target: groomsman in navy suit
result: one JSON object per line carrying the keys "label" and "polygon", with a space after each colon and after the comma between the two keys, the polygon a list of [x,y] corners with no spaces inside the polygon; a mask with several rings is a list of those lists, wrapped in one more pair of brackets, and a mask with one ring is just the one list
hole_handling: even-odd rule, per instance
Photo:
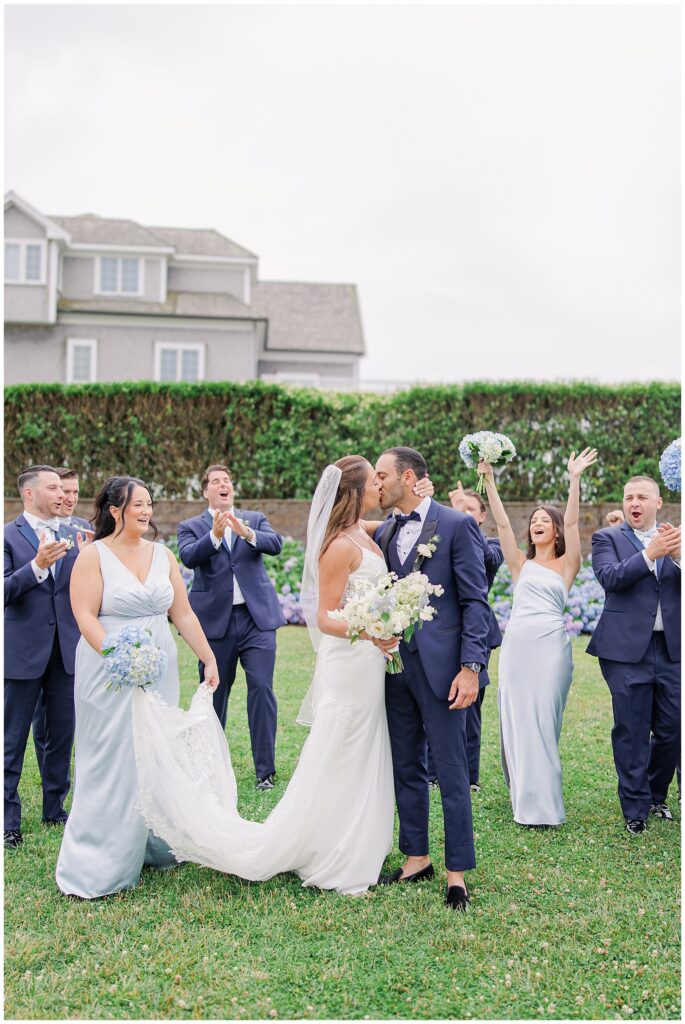
{"label": "groomsman in navy suit", "polygon": [[69,787],[69,768],[74,728],[74,655],[80,635],[71,608],[69,590],[71,571],[78,552],[77,534],[69,528],[62,527],[59,519],[64,497],[60,478],[51,466],[31,466],[18,477],[18,487],[25,511],[5,528],[4,564],[5,580],[4,789],[4,844],[9,849],[21,844],[21,804],[18,791],[28,736],[38,696],[43,693],[46,721],[46,743],[43,761],[43,821],[50,824],[63,823],[67,817],[63,802]]}
{"label": "groomsman in navy suit", "polygon": [[657,526],[656,515],[662,504],[658,483],[650,477],[635,476],[625,484],[623,504],[625,523],[596,532],[592,537],[593,569],[606,594],[604,608],[587,651],[599,657],[601,670],[612,694],[614,721],[612,744],[618,779],[618,794],[629,834],[644,833],[649,814],[671,821],[672,815],[666,803],[667,791],[680,756],[680,699],[681,531],[668,524]]}
{"label": "groomsman in navy suit", "polygon": [[[481,740],[481,715],[486,686],[490,683],[488,672],[488,664],[491,651],[502,644],[502,635],[494,612],[490,608],[490,622],[487,639],[488,654],[486,662],[479,675],[479,690],[478,699],[467,708],[466,718],[467,757],[469,768],[469,778],[471,790],[476,792],[480,791],[479,775]],[[458,511],[471,515],[479,526],[480,536],[482,542],[488,594],[503,560],[503,553],[498,539],[485,537],[481,528],[487,516],[487,508],[483,498],[472,490],[464,490],[459,480],[457,488],[449,493],[451,505]],[[429,763],[429,774],[433,777]]]}
{"label": "groomsman in navy suit", "polygon": [[[469,900],[463,872],[475,867],[475,857],[466,744],[466,709],[478,699],[478,679],[488,657],[487,639],[490,619],[482,541],[476,521],[470,516],[414,495],[415,482],[428,474],[424,458],[412,448],[398,447],[386,451],[375,465],[381,508],[398,510],[375,534],[389,568],[402,578],[419,567],[432,583],[441,585],[445,593],[432,599],[438,615],[416,632],[409,643],[399,642],[404,672],[386,677],[386,702],[400,830],[399,845],[407,859],[403,867],[379,880],[385,884],[417,882],[435,875],[428,852],[429,782],[426,759],[426,736],[429,742],[441,793],[445,830],[445,862],[447,870],[446,906],[463,913]],[[438,536],[431,558],[419,554],[419,546]]]}
{"label": "groomsman in navy suit", "polygon": [[[72,469],[65,467],[56,467],[55,471],[60,478],[64,495],[62,508],[59,515],[60,528],[68,527],[81,533],[84,539],[92,539],[92,527],[91,523],[75,514],[79,496],[79,481],[78,474]],[[41,777],[43,777],[43,762],[45,751],[46,735],[45,710],[42,691],[38,698],[32,724],[32,729],[35,751]],[[70,778],[67,776],[67,788],[64,794],[65,800],[70,784]]]}
{"label": "groomsman in navy suit", "polygon": [[[201,487],[209,508],[202,514],[180,523],[178,530],[179,555],[185,565],[195,571],[189,598],[217,660],[220,682],[213,696],[216,713],[225,729],[228,698],[234,681],[239,659],[245,672],[247,684],[247,713],[258,789],[272,789],[274,785],[277,705],[273,687],[276,647],[276,630],[285,623],[273,585],[265,571],[262,555],[279,555],[283,541],[260,512],[236,509],[233,505],[234,493],[231,474],[225,465],[212,465],[205,471]],[[200,663],[200,681],[205,667]]]}

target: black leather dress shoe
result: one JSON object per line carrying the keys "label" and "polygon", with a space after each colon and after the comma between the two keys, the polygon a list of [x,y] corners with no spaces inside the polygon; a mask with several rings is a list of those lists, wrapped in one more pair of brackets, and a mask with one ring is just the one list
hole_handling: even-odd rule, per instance
{"label": "black leather dress shoe", "polygon": [[462,886],[456,885],[447,887],[445,901],[445,905],[451,909],[462,913],[466,912],[470,898],[465,890]]}
{"label": "black leather dress shoe", "polygon": [[256,785],[256,789],[261,791],[274,789],[275,783],[275,772],[261,779],[258,779]]}
{"label": "black leather dress shoe", "polygon": [[429,865],[417,872],[404,876],[402,874],[402,869],[398,868],[393,874],[383,875],[379,878],[379,884],[386,885],[392,884],[397,882],[410,883],[432,879],[435,873],[432,864]]}
{"label": "black leather dress shoe", "polygon": [[19,847],[23,842],[23,837],[20,829],[14,830],[4,830],[4,847],[7,849],[13,849]]}
{"label": "black leather dress shoe", "polygon": [[626,830],[631,834],[636,835],[644,833],[647,829],[646,821],[639,819],[626,820]]}
{"label": "black leather dress shoe", "polygon": [[665,820],[673,821],[673,816],[666,803],[662,802],[660,803],[652,804],[650,808],[650,813],[655,816]]}
{"label": "black leather dress shoe", "polygon": [[65,816],[54,819],[43,819],[43,824],[50,826],[64,825],[68,819],[68,814],[63,815]]}

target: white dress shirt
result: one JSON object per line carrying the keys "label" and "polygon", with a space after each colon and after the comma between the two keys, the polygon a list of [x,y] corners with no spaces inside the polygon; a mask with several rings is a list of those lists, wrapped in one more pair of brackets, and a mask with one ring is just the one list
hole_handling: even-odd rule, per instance
{"label": "white dress shirt", "polygon": [[[39,544],[43,534],[47,535],[47,541],[50,542],[56,539],[55,532],[50,528],[46,526],[42,526],[38,530],[38,524],[43,522],[42,518],[34,515],[26,511],[23,512],[24,517],[36,534]],[[34,558],[30,563],[35,576],[38,582],[41,583],[45,581],[50,573],[55,576],[55,563],[48,569],[41,569]]]}
{"label": "white dress shirt", "polygon": [[401,563],[404,564],[412,549],[416,543],[421,532],[431,503],[431,497],[425,497],[414,511],[420,516],[419,520],[410,520],[403,526],[396,531],[396,542],[398,555]]}
{"label": "white dress shirt", "polygon": [[[658,576],[656,569],[656,562],[649,558],[645,550],[650,540],[657,534],[657,527],[655,523],[651,529],[644,531],[633,529],[635,535],[644,547],[642,553],[646,563],[651,572]],[[660,601],[657,608],[654,626],[654,631],[664,631]]]}
{"label": "white dress shirt", "polygon": [[[234,573],[233,605],[245,604],[245,599],[240,588],[237,578]],[[225,531],[223,540],[224,539],[230,551],[232,547],[234,536],[233,530],[228,526]],[[217,538],[215,534],[211,530],[210,535],[214,548],[218,551],[221,546],[222,540]],[[256,548],[256,538],[255,531],[250,527],[252,534],[252,538],[247,542]],[[208,512],[215,517],[220,513],[220,510],[209,507]],[[235,516],[235,511],[232,507],[229,512]]]}

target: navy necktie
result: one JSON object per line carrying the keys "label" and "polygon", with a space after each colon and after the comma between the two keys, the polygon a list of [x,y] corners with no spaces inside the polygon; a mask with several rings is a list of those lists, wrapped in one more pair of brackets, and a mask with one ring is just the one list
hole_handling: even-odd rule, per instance
{"label": "navy necktie", "polygon": [[396,520],[398,529],[402,528],[408,522],[412,520],[419,521],[420,523],[421,517],[415,510],[406,515],[398,513],[394,516]]}

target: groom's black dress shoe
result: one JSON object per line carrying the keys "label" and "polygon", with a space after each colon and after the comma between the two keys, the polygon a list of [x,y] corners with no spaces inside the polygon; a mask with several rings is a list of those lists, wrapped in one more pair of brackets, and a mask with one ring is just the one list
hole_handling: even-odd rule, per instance
{"label": "groom's black dress shoe", "polygon": [[447,887],[445,902],[445,906],[458,912],[466,912],[470,898],[465,889],[461,886],[456,885]]}
{"label": "groom's black dress shoe", "polygon": [[640,819],[632,819],[626,821],[626,825],[625,827],[628,832],[634,835],[641,834],[647,830],[647,826],[645,821]]}
{"label": "groom's black dress shoe", "polygon": [[4,830],[4,847],[7,849],[13,849],[18,847],[23,841],[21,830],[18,829],[14,830]]}
{"label": "groom's black dress shoe", "polygon": [[417,872],[402,877],[402,869],[399,868],[391,874],[387,875],[381,875],[378,884],[387,885],[398,882],[409,883],[432,879],[435,873],[432,864]]}
{"label": "groom's black dress shoe", "polygon": [[65,816],[54,819],[43,819],[43,824],[49,826],[65,825],[68,819],[68,814],[63,815]]}
{"label": "groom's black dress shoe", "polygon": [[262,779],[258,779],[256,785],[257,790],[270,790],[274,788],[275,784],[275,773],[273,773]]}

